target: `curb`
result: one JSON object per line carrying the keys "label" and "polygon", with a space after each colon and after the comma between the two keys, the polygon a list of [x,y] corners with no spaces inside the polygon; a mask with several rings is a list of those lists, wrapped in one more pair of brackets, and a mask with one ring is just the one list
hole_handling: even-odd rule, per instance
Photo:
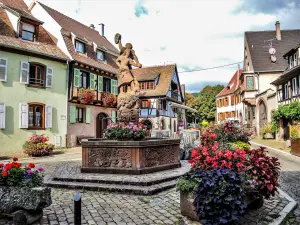
{"label": "curb", "polygon": [[297,207],[298,203],[293,199],[286,193],[282,190],[279,188],[278,187],[278,191],[280,195],[281,195],[289,201],[289,202],[283,209],[279,214],[280,216],[272,221],[269,225],[279,225],[283,224],[283,223],[289,214]]}

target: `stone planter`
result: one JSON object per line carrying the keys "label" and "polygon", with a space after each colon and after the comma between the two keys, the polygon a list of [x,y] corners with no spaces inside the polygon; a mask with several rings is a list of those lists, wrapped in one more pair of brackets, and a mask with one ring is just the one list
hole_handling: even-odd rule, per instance
{"label": "stone planter", "polygon": [[[180,191],[180,206],[181,214],[195,221],[199,221],[195,208],[193,204],[194,201],[196,196],[194,192],[184,192]],[[248,192],[247,194],[246,192],[244,199],[248,209],[257,209],[263,206],[263,196],[259,195],[257,194],[259,193]]]}
{"label": "stone planter", "polygon": [[295,155],[300,156],[300,139],[291,139],[291,153]]}
{"label": "stone planter", "polygon": [[82,163],[81,172],[94,173],[108,173],[131,174],[142,174],[177,168],[181,167],[180,160],[180,151],[179,147],[180,139],[159,138],[149,138],[139,141],[123,141],[100,139],[94,138],[96,139],[82,139]]}
{"label": "stone planter", "polygon": [[24,225],[31,224],[42,218],[43,214],[43,209],[51,205],[52,204],[51,195],[51,189],[48,187],[40,187],[32,188],[22,187],[18,187],[0,186],[0,216],[5,216],[12,217],[15,225]]}
{"label": "stone planter", "polygon": [[264,139],[274,139],[274,135],[271,133],[267,133],[264,135]]}

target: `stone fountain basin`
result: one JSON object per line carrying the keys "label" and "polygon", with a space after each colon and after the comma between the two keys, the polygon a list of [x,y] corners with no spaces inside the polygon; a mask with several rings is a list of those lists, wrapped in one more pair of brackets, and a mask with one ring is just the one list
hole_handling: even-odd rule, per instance
{"label": "stone fountain basin", "polygon": [[178,168],[181,166],[180,161],[180,139],[160,138],[150,138],[140,141],[121,141],[93,138],[82,140],[82,163],[81,172],[94,173],[142,174],[155,172],[169,169]]}

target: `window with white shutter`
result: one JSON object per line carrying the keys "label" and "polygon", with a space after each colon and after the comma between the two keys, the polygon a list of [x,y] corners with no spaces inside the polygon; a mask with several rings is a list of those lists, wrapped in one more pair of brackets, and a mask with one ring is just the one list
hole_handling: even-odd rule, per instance
{"label": "window with white shutter", "polygon": [[22,128],[28,128],[28,104],[24,103],[20,103],[19,116],[19,127]]}
{"label": "window with white shutter", "polygon": [[50,105],[46,105],[45,112],[45,128],[52,128],[52,106]]}
{"label": "window with white shutter", "polygon": [[53,83],[53,73],[54,75],[53,71],[53,68],[51,67],[47,67],[46,80],[46,87],[52,87]]}
{"label": "window with white shutter", "polygon": [[8,59],[6,58],[1,58],[0,56],[0,81],[4,81],[5,82],[7,81],[7,77],[8,63]]}
{"label": "window with white shutter", "polygon": [[5,129],[5,112],[6,106],[5,108],[5,103],[1,102],[0,103],[0,129]]}
{"label": "window with white shutter", "polygon": [[29,71],[30,67],[28,62],[21,61],[20,74],[20,83],[27,84],[29,83]]}

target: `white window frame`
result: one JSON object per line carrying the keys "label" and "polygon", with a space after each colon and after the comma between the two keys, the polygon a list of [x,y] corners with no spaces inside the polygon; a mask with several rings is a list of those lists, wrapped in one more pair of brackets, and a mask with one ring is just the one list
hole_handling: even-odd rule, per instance
{"label": "white window frame", "polygon": [[288,84],[286,84],[284,85],[285,99],[284,100],[288,99],[289,97],[289,91]]}
{"label": "white window frame", "polygon": [[0,57],[0,60],[4,60],[5,61],[5,65],[1,65],[0,63],[0,67],[5,68],[5,72],[4,79],[0,79],[0,81],[6,82],[7,81],[7,77],[8,65],[8,60],[9,59]]}
{"label": "white window frame", "polygon": [[0,129],[5,129],[6,111],[6,106],[4,102],[0,102]]}
{"label": "white window frame", "polygon": [[[86,44],[85,43],[78,40],[75,40],[75,48],[76,52],[83,54],[87,53],[86,52]],[[82,44],[83,48],[83,52],[82,52],[77,49],[77,43]]]}
{"label": "white window frame", "polygon": [[298,94],[297,79],[296,77],[292,79],[292,96],[296,96]]}
{"label": "white window frame", "polygon": [[[52,88],[53,84],[53,73],[54,75],[53,67],[48,67],[44,68],[46,69],[46,80],[45,78],[46,87]],[[48,82],[50,78],[51,80],[50,85]],[[52,73],[48,72],[51,71],[52,71]]]}
{"label": "white window frame", "polygon": [[293,56],[293,62],[294,60],[293,65],[294,67],[298,65],[298,56],[296,52]]}
{"label": "white window frame", "polygon": [[290,69],[293,68],[293,56],[290,56],[289,59],[289,67]]}
{"label": "white window frame", "polygon": [[[105,59],[104,52],[98,49],[96,51],[96,57],[98,61],[105,61]],[[98,52],[101,52],[103,55],[103,59],[99,59],[98,56]]]}

